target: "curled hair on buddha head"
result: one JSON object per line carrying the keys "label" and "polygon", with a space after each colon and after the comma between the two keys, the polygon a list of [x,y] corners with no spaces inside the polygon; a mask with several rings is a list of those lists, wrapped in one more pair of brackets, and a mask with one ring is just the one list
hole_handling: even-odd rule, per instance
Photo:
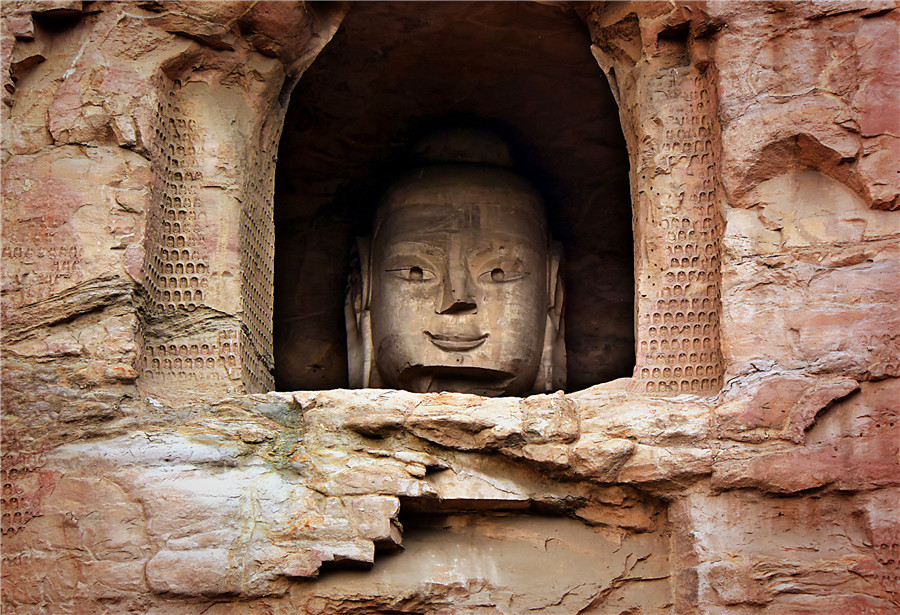
{"label": "curled hair on buddha head", "polygon": [[[379,203],[370,237],[358,238],[345,307],[350,387],[380,387],[403,388],[414,391],[446,390],[489,395],[516,395],[564,389],[566,376],[560,246],[550,238],[543,200],[533,185],[515,171],[510,146],[495,133],[481,128],[455,127],[433,131],[417,142],[411,150],[408,171],[389,185]],[[458,339],[472,334],[464,331],[440,331],[436,328],[452,321],[441,296],[434,311],[428,314],[423,306],[430,300],[431,286],[419,286],[415,292],[385,272],[401,271],[386,267],[398,245],[415,245],[414,254],[442,254],[441,261],[423,265],[434,285],[444,286],[444,296],[460,288],[446,272],[462,270],[475,281],[473,293],[458,303],[479,307],[470,318],[479,324],[477,340]],[[517,240],[530,251],[519,262],[528,279],[502,291],[490,286],[494,265],[488,265],[485,274],[476,260],[511,259]],[[478,256],[452,256],[440,242],[484,242]],[[445,386],[451,381],[460,388],[422,388],[411,380],[424,374]],[[487,378],[499,378],[498,374],[510,377],[505,385],[483,384]],[[525,321],[515,316],[509,329],[503,324],[510,314],[531,314]],[[429,239],[438,233],[451,239]],[[420,280],[423,270],[415,266]]]}

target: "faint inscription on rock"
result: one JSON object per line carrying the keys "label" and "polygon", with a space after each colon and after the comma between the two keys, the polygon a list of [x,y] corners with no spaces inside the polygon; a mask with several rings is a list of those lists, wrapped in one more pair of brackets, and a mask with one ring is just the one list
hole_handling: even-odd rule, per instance
{"label": "faint inscription on rock", "polygon": [[11,444],[13,439],[6,435],[9,439],[3,442],[3,451],[0,467],[2,474],[2,482],[0,498],[2,505],[2,535],[18,533],[33,518],[41,515],[41,505],[45,495],[51,491],[56,479],[55,473],[41,469],[45,466],[44,451],[31,452],[22,450]]}

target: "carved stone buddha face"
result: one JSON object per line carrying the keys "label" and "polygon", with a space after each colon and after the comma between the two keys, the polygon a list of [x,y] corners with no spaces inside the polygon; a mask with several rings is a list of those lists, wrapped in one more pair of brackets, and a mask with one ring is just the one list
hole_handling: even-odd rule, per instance
{"label": "carved stone buddha face", "polygon": [[487,395],[519,395],[563,385],[564,355],[560,323],[561,297],[557,279],[558,255],[549,240],[542,202],[534,189],[511,171],[497,166],[467,163],[445,163],[427,166],[393,185],[380,205],[371,241],[361,247],[363,284],[354,307],[348,307],[348,331],[357,343],[349,342],[352,385],[403,388],[414,392],[453,391]]}

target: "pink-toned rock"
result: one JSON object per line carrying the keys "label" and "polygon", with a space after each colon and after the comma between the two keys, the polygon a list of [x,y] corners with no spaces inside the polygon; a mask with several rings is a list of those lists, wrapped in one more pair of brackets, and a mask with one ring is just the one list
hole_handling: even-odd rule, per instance
{"label": "pink-toned rock", "polygon": [[860,384],[854,380],[843,378],[819,380],[796,374],[786,374],[758,377],[754,380],[746,380],[726,394],[724,403],[716,409],[716,421],[720,436],[747,441],[763,441],[769,438],[780,438],[802,443],[807,428],[812,424],[819,412],[833,402],[858,390]]}
{"label": "pink-toned rock", "polygon": [[[896,112],[900,79],[893,59],[898,52],[896,13],[887,5],[863,7],[877,15],[859,20],[856,7],[833,11],[817,11],[815,2],[766,13],[742,13],[730,10],[723,2],[709,6],[714,18],[743,26],[722,34],[712,56],[720,70],[718,86],[722,94],[723,140],[726,165],[725,184],[733,202],[741,202],[746,191],[759,182],[791,169],[818,167],[864,194],[870,205],[887,209],[897,205],[897,168],[886,168],[874,182],[870,172],[863,180],[858,168],[840,164],[841,157],[859,159],[862,139],[882,134],[898,135],[897,130],[888,128],[899,122]],[[884,151],[896,151],[896,142]],[[883,71],[884,61],[892,67]],[[808,147],[800,141],[810,140]]]}
{"label": "pink-toned rock", "polygon": [[863,489],[865,485],[876,487],[894,486],[900,484],[900,413],[897,379],[882,383],[867,383],[858,394],[834,404],[808,433],[805,447],[782,447],[775,451],[768,450],[761,454],[736,448],[719,453],[713,466],[712,484],[720,489],[753,487],[765,491],[789,493],[824,487],[850,491]]}
{"label": "pink-toned rock", "polygon": [[[100,2],[11,0],[0,5],[0,70],[3,74],[2,169],[2,610],[11,614],[136,612],[158,615],[413,612],[434,615],[505,613],[897,613],[900,588],[900,221],[898,9],[895,1],[520,3],[424,4],[413,11],[398,3],[208,2]],[[447,113],[501,122],[522,142],[526,174],[546,190],[553,235],[564,243],[569,391],[520,398],[362,389],[270,391],[286,371],[310,375],[307,389],[345,384],[342,302],[350,245],[408,132]]]}
{"label": "pink-toned rock", "polygon": [[33,40],[34,36],[34,25],[31,15],[24,11],[12,13],[7,19],[6,26],[8,30],[16,39],[25,40]]}
{"label": "pink-toned rock", "polygon": [[[889,613],[894,607],[892,571],[878,563],[878,555],[870,541],[862,518],[869,496],[855,496],[838,493],[817,498],[771,498],[748,492],[736,491],[715,496],[688,497],[677,505],[689,520],[685,529],[694,535],[699,581],[698,601],[709,609],[728,611],[727,606],[736,606],[734,612],[763,605],[774,612],[801,612],[812,609],[827,612],[836,607],[852,612],[867,608],[876,613]],[[895,490],[882,490],[883,497],[890,497]]]}

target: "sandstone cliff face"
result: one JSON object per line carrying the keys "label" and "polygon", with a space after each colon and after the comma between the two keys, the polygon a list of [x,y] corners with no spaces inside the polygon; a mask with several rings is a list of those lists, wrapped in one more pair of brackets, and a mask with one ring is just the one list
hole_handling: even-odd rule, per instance
{"label": "sandstone cliff face", "polygon": [[[438,7],[378,5],[386,55],[392,39],[450,28],[457,19],[512,41],[507,10],[561,38],[578,27],[613,98],[627,149],[600,158],[579,149],[576,128],[553,143],[587,169],[595,160],[628,160],[633,221],[634,323],[624,338],[595,315],[606,309],[617,324],[622,311],[614,289],[580,291],[568,315],[580,328],[583,373],[600,379],[598,339],[634,339],[634,375],[575,391],[517,399],[363,390],[273,392],[273,304],[279,291],[274,194],[327,218],[327,198],[275,193],[276,151],[299,133],[284,124],[297,82],[352,16],[355,5],[266,2],[18,2],[2,5],[3,143],[2,313],[2,595],[4,612],[35,613],[890,613],[900,611],[900,213],[900,47],[895,2],[633,3]],[[571,254],[573,275],[608,265],[612,278],[632,275],[614,247],[599,257],[588,231]],[[598,123],[582,134],[607,135],[607,102],[598,102]],[[615,194],[616,179],[602,178],[581,188]],[[562,216],[595,211],[563,203]],[[360,151],[376,142],[346,142],[347,151]],[[534,124],[553,98],[545,92]],[[369,62],[359,53],[350,75]],[[588,215],[586,229],[604,226]]]}

